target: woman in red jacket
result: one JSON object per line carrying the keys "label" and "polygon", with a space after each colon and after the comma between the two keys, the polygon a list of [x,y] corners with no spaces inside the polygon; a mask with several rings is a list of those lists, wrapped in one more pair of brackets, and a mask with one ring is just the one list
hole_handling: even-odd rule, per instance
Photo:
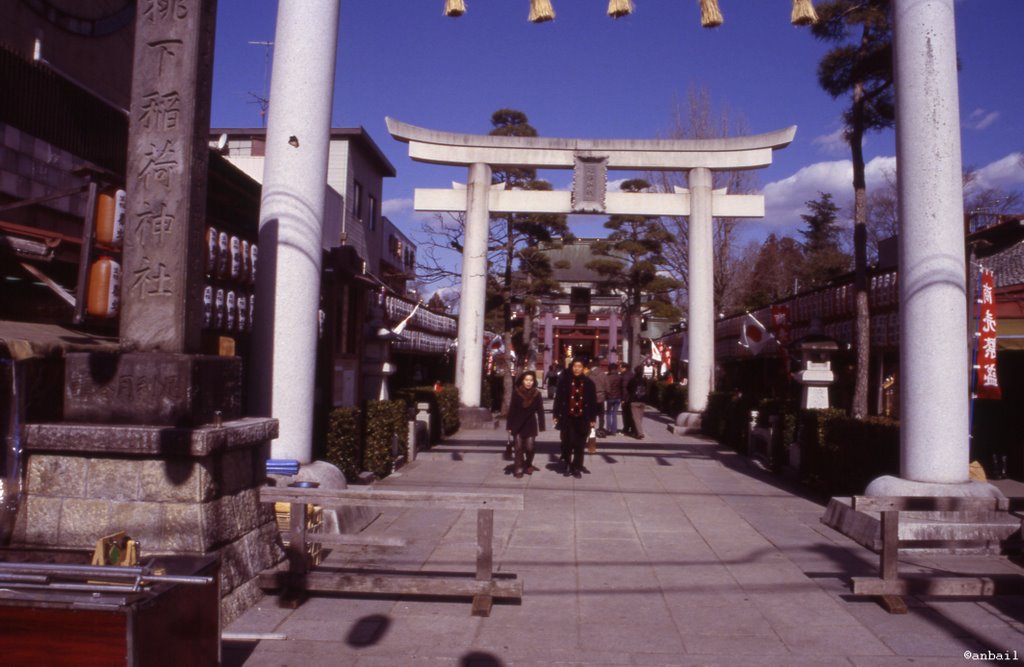
{"label": "woman in red jacket", "polygon": [[532,371],[525,371],[517,380],[509,406],[506,427],[514,443],[514,476],[521,479],[525,470],[528,475],[537,470],[533,465],[535,446],[535,439],[539,432],[545,430],[545,421],[542,395],[537,386],[536,374]]}

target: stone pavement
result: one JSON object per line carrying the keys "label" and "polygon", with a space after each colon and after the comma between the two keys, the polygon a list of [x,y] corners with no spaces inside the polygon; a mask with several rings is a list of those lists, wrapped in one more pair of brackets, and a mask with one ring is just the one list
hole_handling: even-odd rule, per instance
{"label": "stone pavement", "polygon": [[[227,633],[255,633],[262,641],[225,641],[224,664],[252,667],[361,665],[614,665],[827,666],[966,665],[965,651],[988,658],[1013,650],[1024,660],[1024,598],[1012,596],[983,599],[908,599],[909,615],[889,615],[874,601],[849,596],[848,578],[877,574],[877,556],[819,523],[825,503],[707,438],[669,434],[667,418],[648,409],[643,442],[621,436],[600,440],[598,454],[588,456],[589,473],[579,480],[556,473],[557,431],[543,433],[538,444],[538,472],[516,481],[506,468],[503,430],[464,431],[419,456],[415,462],[379,484],[399,489],[524,492],[524,512],[495,512],[495,567],[500,572],[513,572],[525,582],[522,605],[496,604],[488,618],[471,617],[469,601],[363,599],[317,596],[290,610],[270,595],[227,628]],[[409,537],[404,549],[336,548],[324,565],[474,572],[476,512],[386,510],[366,532]],[[979,572],[1021,571],[1004,558],[988,556],[933,557],[901,563],[901,571],[933,569]]]}

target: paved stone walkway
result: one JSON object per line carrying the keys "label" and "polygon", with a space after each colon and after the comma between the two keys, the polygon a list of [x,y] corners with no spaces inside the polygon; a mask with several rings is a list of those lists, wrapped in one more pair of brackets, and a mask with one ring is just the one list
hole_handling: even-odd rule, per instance
{"label": "paved stone walkway", "polygon": [[[578,480],[554,472],[558,432],[543,433],[539,443],[539,472],[516,481],[506,469],[503,431],[465,431],[426,452],[381,485],[407,489],[524,491],[525,512],[495,512],[496,569],[518,574],[526,591],[521,605],[496,604],[489,618],[470,617],[470,601],[360,599],[318,596],[292,610],[267,597],[226,631],[274,634],[277,639],[225,643],[225,664],[252,667],[352,665],[616,665],[825,666],[966,665],[965,654],[1016,651],[1024,661],[1024,598],[908,600],[910,614],[891,616],[873,601],[849,597],[848,577],[877,574],[877,556],[819,523],[824,502],[801,495],[801,490],[706,438],[669,434],[666,417],[648,411],[643,442],[621,436],[600,440],[599,454],[588,456],[589,474]],[[406,549],[337,549],[324,565],[470,572],[474,571],[476,512],[388,510],[367,529],[370,533],[408,536]],[[932,557],[900,568],[957,568],[977,572],[1021,571],[999,557]]]}

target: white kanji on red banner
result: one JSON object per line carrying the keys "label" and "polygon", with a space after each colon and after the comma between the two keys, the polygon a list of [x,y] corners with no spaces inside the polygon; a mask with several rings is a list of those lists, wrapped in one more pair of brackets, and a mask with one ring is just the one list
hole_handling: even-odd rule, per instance
{"label": "white kanji on red banner", "polygon": [[997,372],[997,325],[995,295],[995,282],[993,273],[987,269],[982,269],[980,276],[980,294],[979,303],[976,389],[975,394],[978,399],[1001,399],[1001,394]]}

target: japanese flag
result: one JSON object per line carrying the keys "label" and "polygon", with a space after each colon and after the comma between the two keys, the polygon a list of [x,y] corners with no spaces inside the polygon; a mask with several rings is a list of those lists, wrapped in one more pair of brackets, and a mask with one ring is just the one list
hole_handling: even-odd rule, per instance
{"label": "japanese flag", "polygon": [[770,338],[765,326],[751,314],[747,313],[743,322],[741,332],[740,345],[750,350],[752,354],[758,355]]}

